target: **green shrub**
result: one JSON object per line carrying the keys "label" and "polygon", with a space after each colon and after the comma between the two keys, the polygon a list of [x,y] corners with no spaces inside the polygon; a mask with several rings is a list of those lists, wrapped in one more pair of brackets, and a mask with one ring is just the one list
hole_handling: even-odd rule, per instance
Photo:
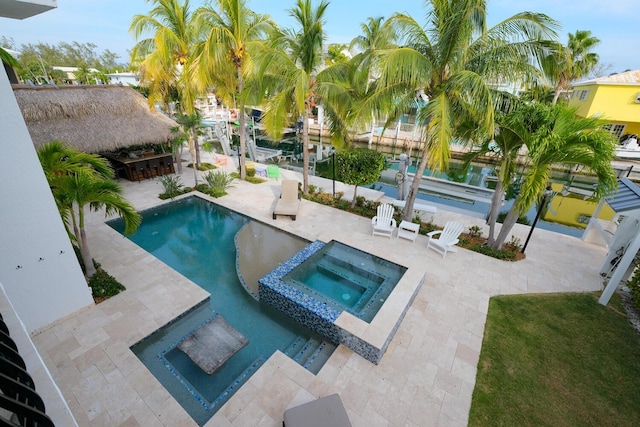
{"label": "green shrub", "polygon": [[200,171],[206,171],[216,169],[218,168],[214,165],[210,163],[206,162],[202,162],[199,168],[197,169]]}
{"label": "green shrub", "polygon": [[515,260],[516,256],[515,253],[507,251],[494,249],[488,246],[480,244],[475,244],[468,247],[468,249],[497,259],[504,260]]}
{"label": "green shrub", "polygon": [[234,178],[230,175],[222,171],[216,171],[214,172],[210,172],[202,177],[206,183],[207,189],[206,193],[214,197],[219,197],[227,194],[226,190],[234,187],[233,182]]}
{"label": "green shrub", "polygon": [[246,181],[254,184],[258,184],[268,181],[258,176],[248,176],[248,174],[245,180]]}
{"label": "green shrub", "polygon": [[[196,168],[198,169],[196,170],[202,171],[206,171],[218,168],[216,166],[210,163],[206,162],[201,162],[200,166]],[[192,163],[188,163],[187,166],[189,168],[193,168],[193,164]]]}
{"label": "green shrub", "polygon": [[469,227],[469,232],[468,234],[472,237],[477,237],[477,238],[481,237],[483,233],[481,227],[477,225],[472,225],[474,226]]}
{"label": "green shrub", "polygon": [[123,285],[101,268],[97,268],[96,272],[89,280],[89,285],[92,290],[93,297],[98,299],[109,298],[127,289]]}
{"label": "green shrub", "polygon": [[[265,182],[266,182],[266,180],[260,177],[252,176],[251,177],[247,175],[245,179],[246,182],[249,182],[255,184],[259,184]],[[230,176],[235,179],[240,179],[240,174],[236,172],[232,172],[231,174],[230,172]]]}
{"label": "green shrub", "polygon": [[208,184],[204,183],[203,183],[196,185],[195,190],[207,194],[209,189],[209,188]]}
{"label": "green shrub", "polygon": [[[518,218],[516,222],[520,224],[529,225],[530,225],[530,222],[526,216],[527,215],[523,215]],[[496,220],[497,223],[503,223],[504,220],[508,212],[500,212]]]}
{"label": "green shrub", "polygon": [[186,192],[183,184],[182,184],[180,176],[174,175],[164,175],[157,178],[164,188],[164,192],[159,195],[160,198],[164,200],[169,198],[173,199],[173,198]]}
{"label": "green shrub", "polygon": [[640,310],[640,269],[636,268],[633,275],[627,282],[627,286],[630,290],[634,305],[636,309]]}
{"label": "green shrub", "polygon": [[248,167],[246,170],[246,177],[255,177],[256,172],[255,168]]}
{"label": "green shrub", "polygon": [[433,223],[429,222],[425,223],[421,221],[419,232],[419,234],[424,235],[428,234],[430,232],[434,231],[438,229]]}
{"label": "green shrub", "polygon": [[521,239],[517,237],[513,235],[512,234],[511,239],[511,240],[503,245],[504,248],[509,251],[513,252],[520,251],[522,248]]}

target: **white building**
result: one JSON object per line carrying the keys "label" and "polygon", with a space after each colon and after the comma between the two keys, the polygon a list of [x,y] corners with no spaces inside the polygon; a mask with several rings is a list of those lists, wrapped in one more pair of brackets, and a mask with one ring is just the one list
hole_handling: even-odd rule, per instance
{"label": "white building", "polygon": [[123,73],[115,72],[117,73],[106,74],[110,79],[110,84],[119,84],[127,86],[140,86],[140,77],[136,73],[130,72],[121,72]]}
{"label": "white building", "polygon": [[[47,413],[56,425],[63,426],[77,425],[72,414],[32,343],[29,335],[49,324],[94,303],[92,297],[69,240],[37,157],[34,146],[17,103],[6,73],[0,72],[0,128],[4,129],[1,142],[3,154],[0,161],[0,180],[4,183],[0,190],[2,205],[0,209],[0,225],[3,231],[0,247],[0,307],[5,322],[10,328],[11,335],[27,365],[27,369],[37,385],[37,391],[45,402]],[[0,4],[0,16],[18,19],[23,19],[57,7],[56,0],[2,0]]]}

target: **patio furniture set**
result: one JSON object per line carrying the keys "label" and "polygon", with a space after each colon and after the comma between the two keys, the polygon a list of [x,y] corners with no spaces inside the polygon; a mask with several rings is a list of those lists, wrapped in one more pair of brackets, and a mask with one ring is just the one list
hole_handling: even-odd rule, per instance
{"label": "patio furniture set", "polygon": [[[389,204],[380,204],[377,209],[377,215],[373,217],[371,222],[372,228],[372,235],[379,235],[391,238],[396,234],[396,239],[401,238],[409,240],[414,243],[419,234],[420,225],[412,222],[403,220],[398,226],[393,216],[395,211],[393,205]],[[427,233],[429,239],[427,247],[441,254],[444,258],[448,252],[454,252],[458,249],[454,246],[459,242],[458,238],[464,229],[463,225],[455,221],[450,221],[445,224],[444,230],[437,230]]]}

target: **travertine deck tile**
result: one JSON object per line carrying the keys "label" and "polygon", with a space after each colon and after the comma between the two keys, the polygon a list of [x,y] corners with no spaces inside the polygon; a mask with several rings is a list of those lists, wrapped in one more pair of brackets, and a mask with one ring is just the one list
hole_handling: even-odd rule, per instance
{"label": "travertine deck tile", "polygon": [[[379,365],[375,366],[341,345],[315,377],[279,352],[266,362],[208,423],[207,427],[248,426],[280,427],[285,409],[336,392],[340,394],[354,427],[397,426],[463,426],[467,423],[490,296],[502,294],[593,291],[602,289],[598,270],[606,250],[571,237],[536,230],[527,248],[527,259],[516,263],[502,262],[462,249],[445,257],[426,249],[427,237],[419,236],[415,243],[371,237],[370,220],[302,200],[297,222],[284,218],[273,221],[270,214],[280,183],[273,182],[257,185],[240,182],[224,197],[213,201],[249,216],[312,241],[336,239],[406,266],[420,266],[403,278],[412,284],[426,273],[425,280]],[[207,293],[105,225],[103,213],[89,215],[87,228],[93,256],[127,287],[127,291],[97,306],[87,308],[34,334],[33,340],[81,426],[193,426],[197,425],[131,352],[128,347],[206,298]],[[126,197],[140,210],[162,203],[156,196],[161,190],[155,181],[135,183],[123,182]],[[393,327],[393,319],[383,316],[372,325],[359,321],[346,321],[375,341],[384,340],[379,330]],[[433,220],[439,225],[452,218],[467,226],[484,225],[482,220],[440,209]],[[401,312],[404,293],[390,297],[389,304]],[[524,240],[529,228],[517,224],[512,233]],[[332,183],[312,176],[312,183],[329,190]],[[182,178],[185,185],[192,185],[192,171],[185,168]],[[381,193],[361,189],[369,198],[381,198]],[[300,179],[296,173],[282,170],[283,178]],[[339,192],[346,186],[337,182]]]}

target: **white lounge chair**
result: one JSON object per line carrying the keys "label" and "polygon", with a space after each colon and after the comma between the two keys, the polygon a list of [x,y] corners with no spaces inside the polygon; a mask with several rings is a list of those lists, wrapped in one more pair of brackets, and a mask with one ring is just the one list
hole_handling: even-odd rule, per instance
{"label": "white lounge chair", "polygon": [[298,180],[282,180],[282,186],[281,195],[277,202],[272,215],[275,221],[277,215],[281,215],[290,216],[295,222],[300,202],[300,195],[298,189]]}
{"label": "white lounge chair", "polygon": [[377,209],[377,215],[373,217],[371,222],[372,228],[372,235],[377,235],[388,236],[390,239],[392,236],[397,224],[394,218],[393,219],[394,210],[393,206],[389,204],[380,204]]}
{"label": "white lounge chair", "polygon": [[[447,221],[443,230],[436,230],[426,234],[429,238],[427,247],[432,249],[442,254],[444,259],[447,252],[455,252],[458,250],[455,246],[459,241],[458,237],[464,229],[463,225],[456,221]],[[436,234],[440,237],[435,238]]]}

